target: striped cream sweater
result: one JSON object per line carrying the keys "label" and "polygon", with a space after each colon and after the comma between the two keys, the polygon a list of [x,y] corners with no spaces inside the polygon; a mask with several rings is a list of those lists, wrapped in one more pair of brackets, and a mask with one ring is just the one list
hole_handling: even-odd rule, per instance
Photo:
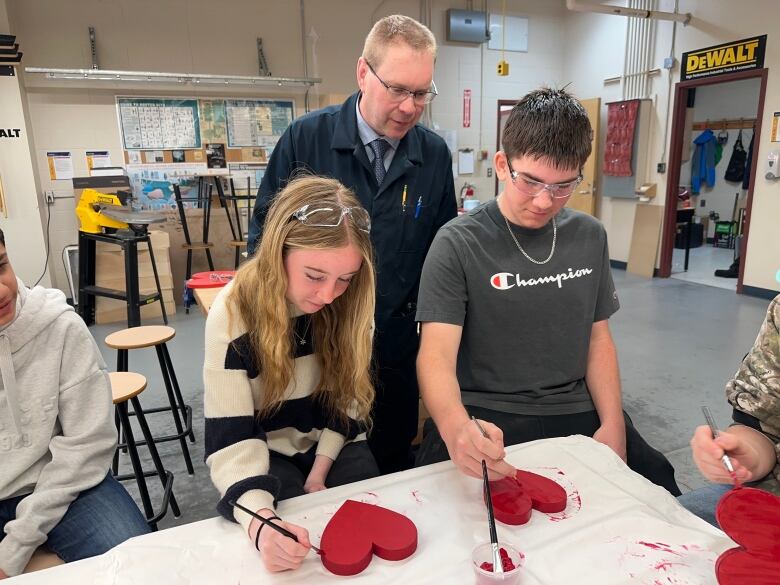
{"label": "striped cream sweater", "polygon": [[252,518],[240,511],[235,512],[229,502],[233,500],[250,509],[273,508],[280,486],[278,479],[269,474],[269,452],[284,456],[309,469],[316,455],[325,455],[335,461],[346,441],[365,440],[364,428],[351,417],[346,425],[331,419],[313,395],[320,373],[318,358],[313,349],[310,318],[307,314],[295,317],[295,334],[291,350],[295,354],[294,373],[280,408],[270,416],[258,417],[263,404],[263,389],[257,362],[250,346],[246,328],[236,313],[231,324],[226,302],[233,285],[229,283],[220,293],[210,309],[206,325],[204,376],[205,454],[211,477],[221,496],[217,509],[227,519],[240,522],[247,531]]}

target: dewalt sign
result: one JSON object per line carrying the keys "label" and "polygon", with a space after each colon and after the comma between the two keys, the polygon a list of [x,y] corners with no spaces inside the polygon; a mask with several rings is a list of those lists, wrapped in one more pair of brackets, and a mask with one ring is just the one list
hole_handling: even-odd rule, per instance
{"label": "dewalt sign", "polygon": [[764,62],[767,34],[742,40],[689,52],[683,53],[682,59],[681,80],[695,79],[752,69],[763,68]]}

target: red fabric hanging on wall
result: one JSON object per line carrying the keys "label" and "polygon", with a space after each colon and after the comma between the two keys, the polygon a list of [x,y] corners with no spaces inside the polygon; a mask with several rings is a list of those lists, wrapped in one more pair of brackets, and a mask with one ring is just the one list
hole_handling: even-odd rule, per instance
{"label": "red fabric hanging on wall", "polygon": [[639,106],[639,100],[631,100],[622,102],[616,102],[608,104],[608,124],[604,156],[603,175],[627,177],[633,175],[632,166],[632,153],[635,129]]}

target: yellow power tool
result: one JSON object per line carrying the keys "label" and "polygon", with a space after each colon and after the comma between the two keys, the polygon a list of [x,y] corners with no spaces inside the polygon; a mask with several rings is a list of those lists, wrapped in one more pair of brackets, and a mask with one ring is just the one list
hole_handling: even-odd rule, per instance
{"label": "yellow power tool", "polygon": [[103,212],[104,208],[115,206],[121,209],[122,205],[118,196],[114,194],[106,194],[93,189],[83,189],[80,199],[76,208],[76,214],[80,223],[79,229],[83,232],[96,234],[103,233],[104,228],[115,229],[123,229],[128,228],[128,224],[109,217]]}

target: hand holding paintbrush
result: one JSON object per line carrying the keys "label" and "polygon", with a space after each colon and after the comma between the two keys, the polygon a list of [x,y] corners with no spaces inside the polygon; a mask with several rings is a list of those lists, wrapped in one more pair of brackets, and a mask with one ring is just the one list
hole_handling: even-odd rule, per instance
{"label": "hand holding paintbrush", "polygon": [[[493,556],[493,572],[500,574],[504,573],[503,564],[500,554],[494,513],[491,494],[487,468],[484,458],[481,463],[483,478],[483,492],[488,514],[489,530]],[[471,418],[476,425],[483,437],[488,437],[485,430],[476,418],[472,416]]]}
{"label": "hand holding paintbrush", "polygon": [[287,523],[283,526],[280,517],[266,518],[234,501],[229,501],[231,505],[247,514],[260,523],[254,537],[254,545],[262,555],[264,563],[269,571],[278,571],[298,568],[310,549],[321,556],[322,551],[310,543],[307,531],[301,527]]}

